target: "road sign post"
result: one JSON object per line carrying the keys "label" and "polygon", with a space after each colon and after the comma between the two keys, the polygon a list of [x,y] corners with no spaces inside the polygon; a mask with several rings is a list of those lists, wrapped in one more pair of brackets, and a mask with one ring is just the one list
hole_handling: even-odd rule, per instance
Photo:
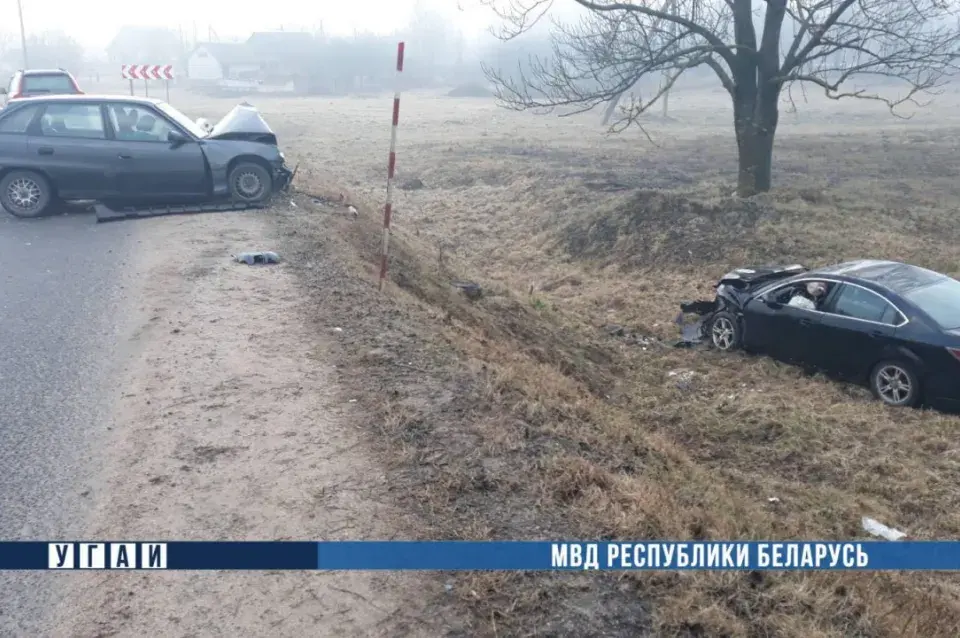
{"label": "road sign post", "polygon": [[166,84],[167,99],[169,100],[169,81],[174,79],[173,65],[121,65],[121,77],[130,81],[130,85],[131,95],[134,95],[134,80],[144,80],[145,96],[149,96],[149,80],[164,80]]}

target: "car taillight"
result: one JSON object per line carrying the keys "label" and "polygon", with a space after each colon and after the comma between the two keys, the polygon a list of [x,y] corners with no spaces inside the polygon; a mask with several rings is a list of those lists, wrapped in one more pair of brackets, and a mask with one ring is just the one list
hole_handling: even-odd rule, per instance
{"label": "car taillight", "polygon": [[947,347],[948,352],[956,359],[960,362],[960,348],[953,348]]}

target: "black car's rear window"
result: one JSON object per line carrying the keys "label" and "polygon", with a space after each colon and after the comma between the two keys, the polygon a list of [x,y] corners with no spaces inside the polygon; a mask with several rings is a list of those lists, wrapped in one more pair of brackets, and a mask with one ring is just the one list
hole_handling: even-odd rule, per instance
{"label": "black car's rear window", "polygon": [[63,74],[34,74],[30,75],[25,75],[22,79],[21,91],[25,93],[74,93],[75,91],[73,84],[68,76]]}
{"label": "black car's rear window", "polygon": [[926,313],[943,329],[953,329],[960,328],[960,281],[946,277],[937,282],[906,293],[904,297]]}

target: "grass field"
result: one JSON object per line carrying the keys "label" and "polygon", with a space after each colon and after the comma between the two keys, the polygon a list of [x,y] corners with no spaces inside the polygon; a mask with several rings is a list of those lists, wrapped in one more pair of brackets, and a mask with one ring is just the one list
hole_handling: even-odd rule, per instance
{"label": "grass field", "polygon": [[[419,178],[423,188],[397,191],[394,307],[379,307],[388,325],[371,322],[354,306],[355,320],[371,332],[355,348],[389,347],[420,371],[413,375],[357,358],[355,378],[403,398],[381,402],[371,428],[407,501],[421,515],[423,535],[457,538],[865,539],[859,520],[866,514],[922,540],[960,536],[960,419],[932,412],[884,409],[862,389],[843,386],[767,359],[674,349],[613,335],[604,326],[617,323],[629,334],[673,339],[678,302],[707,296],[721,273],[749,262],[798,262],[813,266],[861,256],[901,260],[960,276],[960,182],[957,178],[960,95],[949,93],[909,120],[897,120],[876,104],[812,99],[780,117],[773,192],[744,201],[732,197],[736,166],[728,102],[716,93],[679,91],[671,97],[670,121],[650,116],[651,144],[640,130],[606,136],[598,113],[568,118],[507,112],[488,100],[413,93],[402,98],[397,183]],[[464,635],[675,636],[954,636],[960,634],[960,580],[948,575],[824,573],[668,574],[545,576],[491,574],[451,576],[458,605],[471,611]],[[389,96],[380,97],[257,101],[299,169],[298,189],[331,198],[342,193],[361,210],[357,221],[301,198],[300,212],[284,219],[289,231],[341,238],[345,271],[370,281],[377,248],[389,129]],[[488,293],[478,302],[465,301],[448,287],[453,278],[477,281]],[[229,102],[192,100],[191,115],[220,115]],[[694,372],[689,381],[677,384],[678,370]],[[355,301],[370,286],[355,283]]]}

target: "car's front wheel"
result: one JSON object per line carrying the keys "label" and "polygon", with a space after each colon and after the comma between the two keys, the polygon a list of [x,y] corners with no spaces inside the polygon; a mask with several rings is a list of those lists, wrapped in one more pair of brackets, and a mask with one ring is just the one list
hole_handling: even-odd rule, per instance
{"label": "car's front wheel", "polygon": [[262,203],[269,198],[273,190],[272,178],[268,170],[259,164],[251,162],[241,162],[232,169],[228,177],[231,197],[236,201],[247,203]]}
{"label": "car's front wheel", "polygon": [[740,324],[736,316],[729,312],[725,311],[721,311],[712,317],[709,323],[707,332],[712,346],[717,349],[726,352],[732,351],[740,348],[742,341],[742,334]]}
{"label": "car's front wheel", "polygon": [[50,182],[42,175],[32,171],[12,171],[0,180],[0,203],[9,213],[22,218],[37,218],[48,212],[54,199]]}
{"label": "car's front wheel", "polygon": [[879,363],[873,368],[870,378],[870,385],[874,396],[886,404],[895,407],[914,407],[920,400],[920,381],[914,366],[905,361],[887,360]]}

